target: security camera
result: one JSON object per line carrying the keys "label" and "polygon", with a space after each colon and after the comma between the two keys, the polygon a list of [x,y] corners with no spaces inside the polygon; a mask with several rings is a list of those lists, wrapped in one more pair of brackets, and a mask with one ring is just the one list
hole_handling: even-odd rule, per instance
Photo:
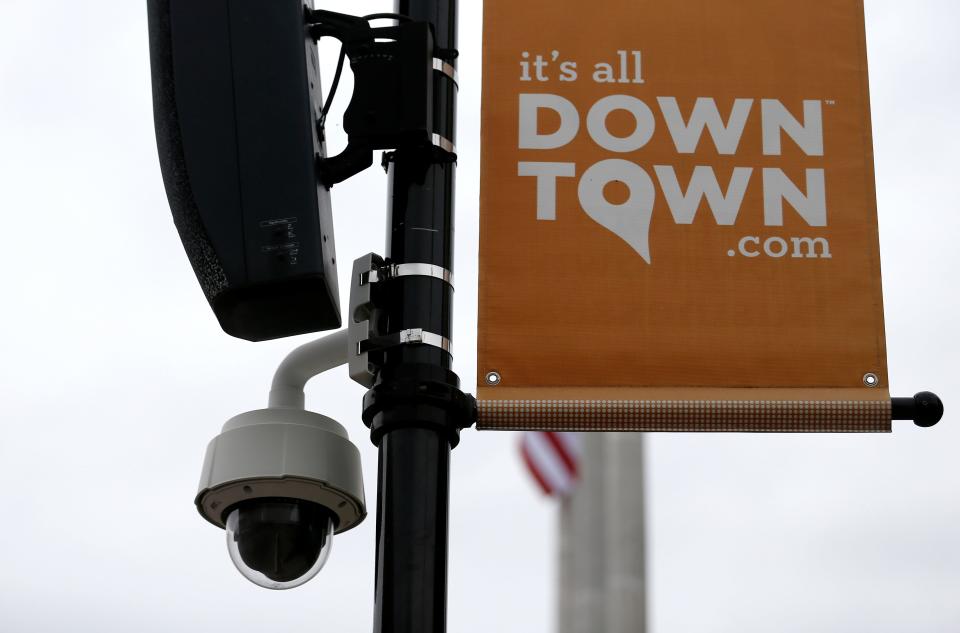
{"label": "security camera", "polygon": [[213,524],[226,530],[227,546],[232,561],[244,577],[263,588],[290,589],[304,584],[319,572],[329,556],[333,535],[351,529],[362,521],[366,512],[359,452],[342,426],[326,416],[294,408],[271,408],[244,413],[229,420],[208,446],[195,503],[202,516]]}

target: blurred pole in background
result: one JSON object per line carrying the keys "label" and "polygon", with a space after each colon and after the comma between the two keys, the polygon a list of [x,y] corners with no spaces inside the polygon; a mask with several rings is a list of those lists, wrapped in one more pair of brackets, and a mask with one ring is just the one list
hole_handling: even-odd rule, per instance
{"label": "blurred pole in background", "polygon": [[560,515],[560,546],[558,633],[646,633],[646,604],[643,435],[639,433],[583,433],[581,437],[580,482],[573,495],[563,500]]}

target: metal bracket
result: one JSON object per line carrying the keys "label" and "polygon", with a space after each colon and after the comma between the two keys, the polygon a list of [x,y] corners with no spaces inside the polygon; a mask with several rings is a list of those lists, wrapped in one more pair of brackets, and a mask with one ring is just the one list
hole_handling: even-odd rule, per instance
{"label": "metal bracket", "polygon": [[373,284],[369,283],[370,274],[384,266],[384,261],[380,256],[370,253],[354,261],[350,295],[348,321],[348,365],[350,377],[355,381],[368,388],[372,387],[376,379],[377,367],[371,363],[368,351],[361,351],[361,343],[369,340],[373,334],[379,319],[379,311],[373,303],[372,294]]}
{"label": "metal bracket", "polygon": [[431,141],[434,146],[450,154],[457,154],[455,143],[437,133],[433,133],[431,137]]}
{"label": "metal bracket", "polygon": [[357,354],[362,354],[372,351],[380,350],[407,344],[423,344],[438,348],[449,353],[452,348],[450,340],[437,334],[425,331],[419,328],[404,330],[400,332],[372,338],[358,342]]}
{"label": "metal bracket", "polygon": [[[309,10],[306,17],[310,34],[315,38],[330,37],[340,40],[354,75],[354,92],[343,118],[343,129],[348,135],[348,146],[338,155],[319,159],[317,166],[320,179],[328,188],[373,165],[373,150],[430,147],[434,128],[434,69],[437,64],[432,26],[425,21],[403,20],[392,26],[373,27],[368,19],[324,10]],[[440,72],[446,72],[442,63]]]}
{"label": "metal bracket", "polygon": [[397,264],[388,263],[380,267],[361,274],[359,281],[361,285],[382,282],[397,278],[413,276],[424,276],[439,279],[453,287],[453,274],[448,270],[437,265],[417,263]]}
{"label": "metal bracket", "polygon": [[348,331],[349,356],[348,361],[350,375],[353,380],[369,388],[374,385],[378,370],[376,363],[370,359],[370,354],[401,345],[420,344],[432,346],[447,352],[451,351],[451,341],[440,335],[417,328],[391,333],[378,331],[382,323],[381,310],[374,301],[373,293],[374,285],[398,278],[417,276],[439,279],[453,288],[453,275],[449,270],[430,264],[417,263],[397,264],[389,263],[376,254],[371,253],[354,261],[350,295]]}
{"label": "metal bracket", "polygon": [[436,57],[433,57],[433,69],[447,75],[453,82],[459,86],[458,72],[451,64],[446,61]]}

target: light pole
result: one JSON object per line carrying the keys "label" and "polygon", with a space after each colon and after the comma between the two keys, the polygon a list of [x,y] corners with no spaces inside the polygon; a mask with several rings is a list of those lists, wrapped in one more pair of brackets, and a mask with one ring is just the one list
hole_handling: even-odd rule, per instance
{"label": "light pole", "polygon": [[473,400],[459,390],[459,378],[452,372],[449,345],[452,331],[455,150],[457,0],[396,0],[395,13],[432,24],[435,43],[433,94],[434,144],[429,148],[402,148],[384,157],[389,176],[388,261],[400,265],[422,265],[445,271],[446,275],[404,275],[384,284],[387,331],[392,333],[419,329],[438,336],[433,344],[401,345],[385,350],[378,380],[364,399],[364,419],[379,450],[379,470],[374,631],[378,633],[442,633],[446,628],[447,529],[448,525],[450,453],[459,440],[459,430],[473,423]]}

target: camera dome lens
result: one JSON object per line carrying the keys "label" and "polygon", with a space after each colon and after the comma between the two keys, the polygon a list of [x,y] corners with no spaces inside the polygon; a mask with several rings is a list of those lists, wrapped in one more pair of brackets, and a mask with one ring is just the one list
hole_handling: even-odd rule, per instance
{"label": "camera dome lens", "polygon": [[256,499],[239,504],[229,511],[226,526],[227,545],[231,559],[239,571],[250,581],[262,587],[272,589],[290,589],[304,584],[319,572],[329,556],[334,528],[333,516],[322,507],[310,502],[288,499]]}

